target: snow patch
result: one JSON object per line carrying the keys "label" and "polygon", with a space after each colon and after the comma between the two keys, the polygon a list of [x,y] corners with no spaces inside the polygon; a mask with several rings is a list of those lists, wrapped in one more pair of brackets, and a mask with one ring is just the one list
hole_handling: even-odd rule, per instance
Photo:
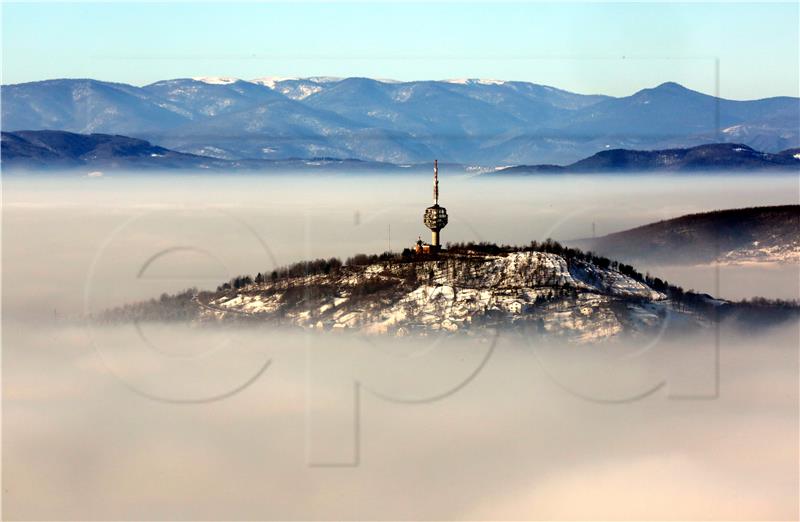
{"label": "snow patch", "polygon": [[253,83],[265,86],[271,89],[275,89],[277,83],[289,80],[297,80],[298,78],[294,77],[268,76],[262,77],[250,80],[249,79],[250,83]]}
{"label": "snow patch", "polygon": [[341,77],[323,76],[316,76],[312,77],[302,78],[316,83],[331,83],[340,81],[344,78]]}
{"label": "snow patch", "polygon": [[476,84],[481,85],[502,85],[506,83],[504,80],[490,79],[460,78],[454,79],[447,79],[442,81],[446,83],[466,85]]}
{"label": "snow patch", "polygon": [[232,84],[240,80],[239,79],[230,77],[192,77],[193,80],[208,84],[217,85],[227,85]]}
{"label": "snow patch", "polygon": [[306,98],[322,90],[322,86],[310,85],[300,85],[297,89],[291,96],[286,92],[281,91],[284,94],[292,98],[297,100],[301,100]]}
{"label": "snow patch", "polygon": [[400,102],[406,102],[413,94],[413,87],[406,87],[398,90],[393,96],[393,100]]}

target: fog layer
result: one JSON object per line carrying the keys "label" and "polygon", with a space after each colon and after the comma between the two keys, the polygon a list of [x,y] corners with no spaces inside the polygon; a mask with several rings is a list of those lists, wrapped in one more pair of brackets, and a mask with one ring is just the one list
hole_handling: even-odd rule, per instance
{"label": "fog layer", "polygon": [[[3,180],[3,519],[798,519],[798,330],[795,324],[747,338],[724,327],[698,337],[659,339],[577,348],[537,345],[506,335],[476,339],[367,339],[337,335],[317,336],[261,329],[142,325],[96,328],[81,321],[86,313],[192,286],[212,288],[233,275],[267,270],[299,259],[403,249],[425,233],[420,216],[430,201],[429,177],[287,177],[100,177],[60,180],[36,178]],[[451,215],[442,240],[520,243],[552,237],[566,239],[604,233],[686,213],[723,208],[796,202],[797,180],[792,178],[582,177],[482,181],[442,175],[441,200]],[[758,277],[737,278],[722,270],[718,285],[723,295],[777,295],[796,282],[796,267],[782,267],[770,284]],[[668,278],[699,289],[717,288],[715,273],[692,272]]]}
{"label": "fog layer", "polygon": [[796,519],[798,515],[798,333],[795,325],[755,338],[721,334],[718,380],[713,335],[656,342],[580,348],[534,345],[502,335],[497,342],[366,340],[333,334],[319,337],[262,330],[203,330],[145,325],[143,338],[132,328],[27,328],[8,322],[4,329],[3,450],[4,518],[9,519],[720,519]]}

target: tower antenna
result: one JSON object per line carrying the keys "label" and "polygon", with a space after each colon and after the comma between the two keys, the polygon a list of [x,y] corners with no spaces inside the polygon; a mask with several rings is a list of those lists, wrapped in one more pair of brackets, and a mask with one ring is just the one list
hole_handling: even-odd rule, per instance
{"label": "tower antenna", "polygon": [[434,198],[434,205],[438,205],[438,160],[434,159],[434,188],[433,192]]}

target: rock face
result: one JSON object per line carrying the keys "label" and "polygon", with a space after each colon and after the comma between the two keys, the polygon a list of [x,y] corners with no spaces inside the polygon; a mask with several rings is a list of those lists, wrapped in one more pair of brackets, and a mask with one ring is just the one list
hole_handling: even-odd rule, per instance
{"label": "rock face", "polygon": [[476,254],[440,255],[437,259],[382,262],[360,266],[344,266],[330,273],[278,279],[209,294],[198,294],[193,299],[198,308],[198,320],[205,321],[254,319],[318,330],[347,330],[370,334],[408,335],[441,332],[484,332],[497,328],[517,328],[527,333],[554,335],[576,342],[587,342],[615,336],[622,333],[636,333],[660,328],[669,313],[678,313],[670,300],[663,294],[638,281],[615,270],[602,268],[584,261],[568,260],[556,254],[532,251],[521,251],[495,255]]}

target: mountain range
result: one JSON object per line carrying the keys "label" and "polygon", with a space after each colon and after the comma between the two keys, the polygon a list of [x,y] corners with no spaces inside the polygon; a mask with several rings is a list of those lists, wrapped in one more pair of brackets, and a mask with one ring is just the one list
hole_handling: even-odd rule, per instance
{"label": "mountain range", "polygon": [[731,142],[774,153],[800,145],[800,99],[791,96],[748,101],[725,100],[694,91],[670,82],[623,97],[578,94],[529,82],[472,80],[394,82],[362,78],[315,78],[296,79],[264,78],[249,81],[227,78],[166,79],[143,87],[88,79],[59,79],[2,86],[2,130],[59,130],[81,133],[119,134],[149,141],[176,151],[228,160],[333,157],[403,164],[427,161],[435,157],[444,161],[478,165],[567,164],[606,149],[657,149],[684,148],[711,142]]}

